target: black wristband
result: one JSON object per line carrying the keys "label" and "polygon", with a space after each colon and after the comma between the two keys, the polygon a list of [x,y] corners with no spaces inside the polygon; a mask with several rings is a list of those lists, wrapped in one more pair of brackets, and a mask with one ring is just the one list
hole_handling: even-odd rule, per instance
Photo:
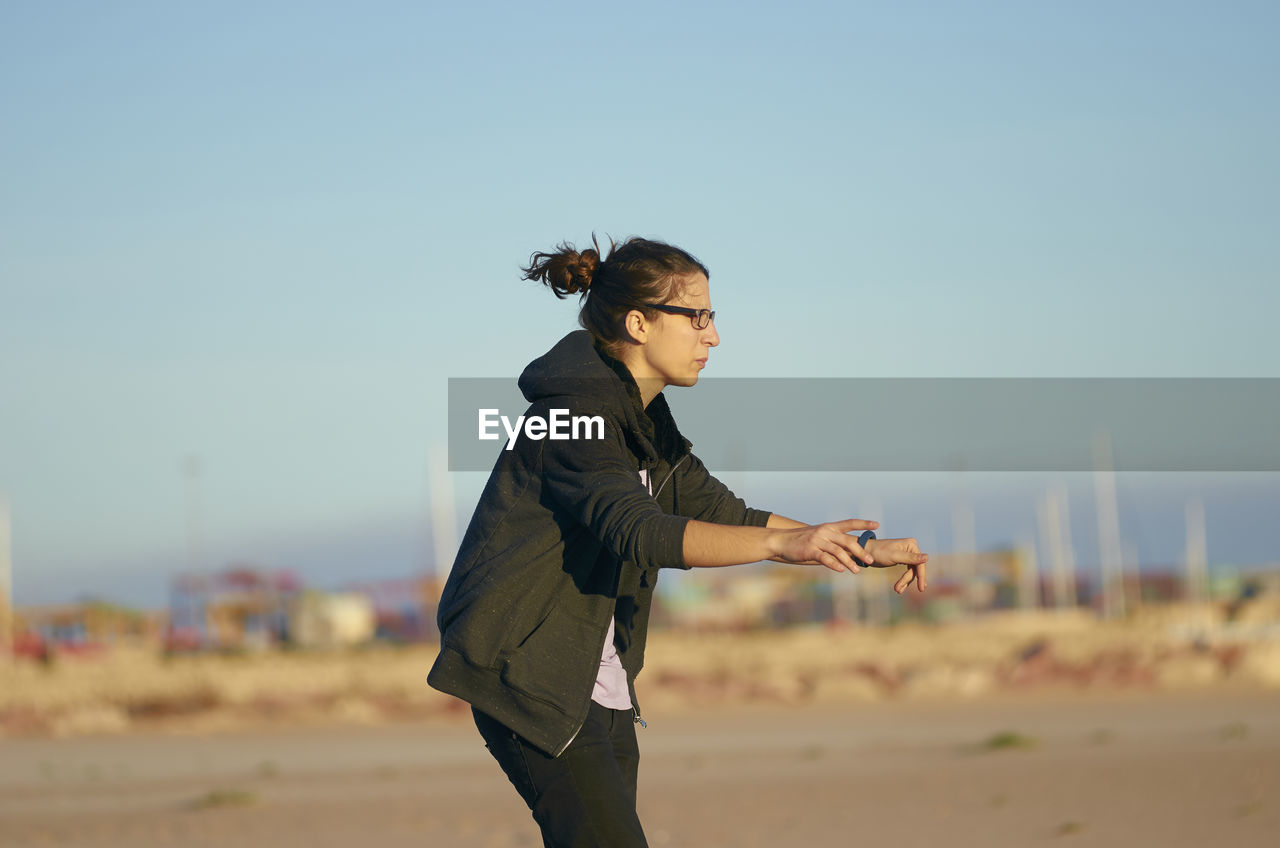
{"label": "black wristband", "polygon": [[868,541],[873,540],[877,538],[875,532],[871,530],[865,530],[859,537],[858,542],[859,546],[865,548]]}

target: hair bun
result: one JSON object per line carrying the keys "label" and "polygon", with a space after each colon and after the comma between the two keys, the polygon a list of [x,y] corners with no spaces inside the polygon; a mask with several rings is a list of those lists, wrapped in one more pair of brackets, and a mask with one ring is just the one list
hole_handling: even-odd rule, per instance
{"label": "hair bun", "polygon": [[566,273],[565,288],[570,293],[586,292],[592,284],[596,270],[600,262],[599,253],[594,249],[588,248],[580,253],[574,252],[568,258],[565,269]]}
{"label": "hair bun", "polygon": [[529,264],[521,269],[524,279],[539,281],[549,287],[559,299],[574,294],[585,294],[592,285],[601,262],[598,246],[593,235],[593,247],[580,252],[571,244],[563,241],[553,253],[536,252],[530,258]]}

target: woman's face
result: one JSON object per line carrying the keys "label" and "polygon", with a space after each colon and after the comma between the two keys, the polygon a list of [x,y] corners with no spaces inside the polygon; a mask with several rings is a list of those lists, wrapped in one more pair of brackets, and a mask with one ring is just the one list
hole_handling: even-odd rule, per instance
{"label": "woman's face", "polygon": [[[720,340],[713,321],[700,331],[693,326],[693,321],[688,315],[660,313],[651,325],[646,342],[641,347],[640,365],[645,377],[660,380],[663,386],[691,386],[696,384],[700,373],[707,363],[710,348],[717,346]],[[698,273],[677,287],[677,296],[666,303],[670,305],[698,309],[710,309],[709,282],[705,275]]]}

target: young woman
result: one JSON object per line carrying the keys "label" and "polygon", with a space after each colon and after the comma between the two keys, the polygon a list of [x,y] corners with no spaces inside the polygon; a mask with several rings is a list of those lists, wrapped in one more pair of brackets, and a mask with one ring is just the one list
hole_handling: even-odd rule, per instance
{"label": "young woman", "polygon": [[597,247],[579,252],[566,243],[552,253],[534,253],[523,277],[547,284],[559,298],[580,294],[582,331],[572,332],[526,368],[518,384],[531,405],[525,416],[549,418],[552,409],[602,420],[603,428],[566,440],[520,438],[500,455],[476,508],[439,603],[441,650],[429,676],[430,685],[472,703],[475,722],[487,746],[534,815],[547,846],[646,846],[636,811],[638,751],[634,723],[643,724],[633,682],[641,669],[652,596],[660,569],[723,566],[773,560],[857,573],[862,566],[908,566],[895,588],[900,594],[914,581],[923,592],[927,558],[912,539],[875,539],[876,522],[852,519],[813,526],[748,507],[708,471],[679,432],[661,391],[669,386],[693,386],[720,339],[715,327],[706,267],[687,252],[662,242],[634,238],[614,245],[602,261]]}

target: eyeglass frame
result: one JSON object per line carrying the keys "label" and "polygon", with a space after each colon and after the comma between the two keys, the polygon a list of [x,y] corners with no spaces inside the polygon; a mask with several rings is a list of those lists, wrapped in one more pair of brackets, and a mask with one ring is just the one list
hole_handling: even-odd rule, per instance
{"label": "eyeglass frame", "polygon": [[[716,311],[709,309],[696,309],[665,304],[646,304],[647,307],[671,314],[679,314],[688,316],[694,328],[700,330],[706,329],[715,319]],[[698,321],[705,313],[707,317],[705,323],[699,326]]]}

